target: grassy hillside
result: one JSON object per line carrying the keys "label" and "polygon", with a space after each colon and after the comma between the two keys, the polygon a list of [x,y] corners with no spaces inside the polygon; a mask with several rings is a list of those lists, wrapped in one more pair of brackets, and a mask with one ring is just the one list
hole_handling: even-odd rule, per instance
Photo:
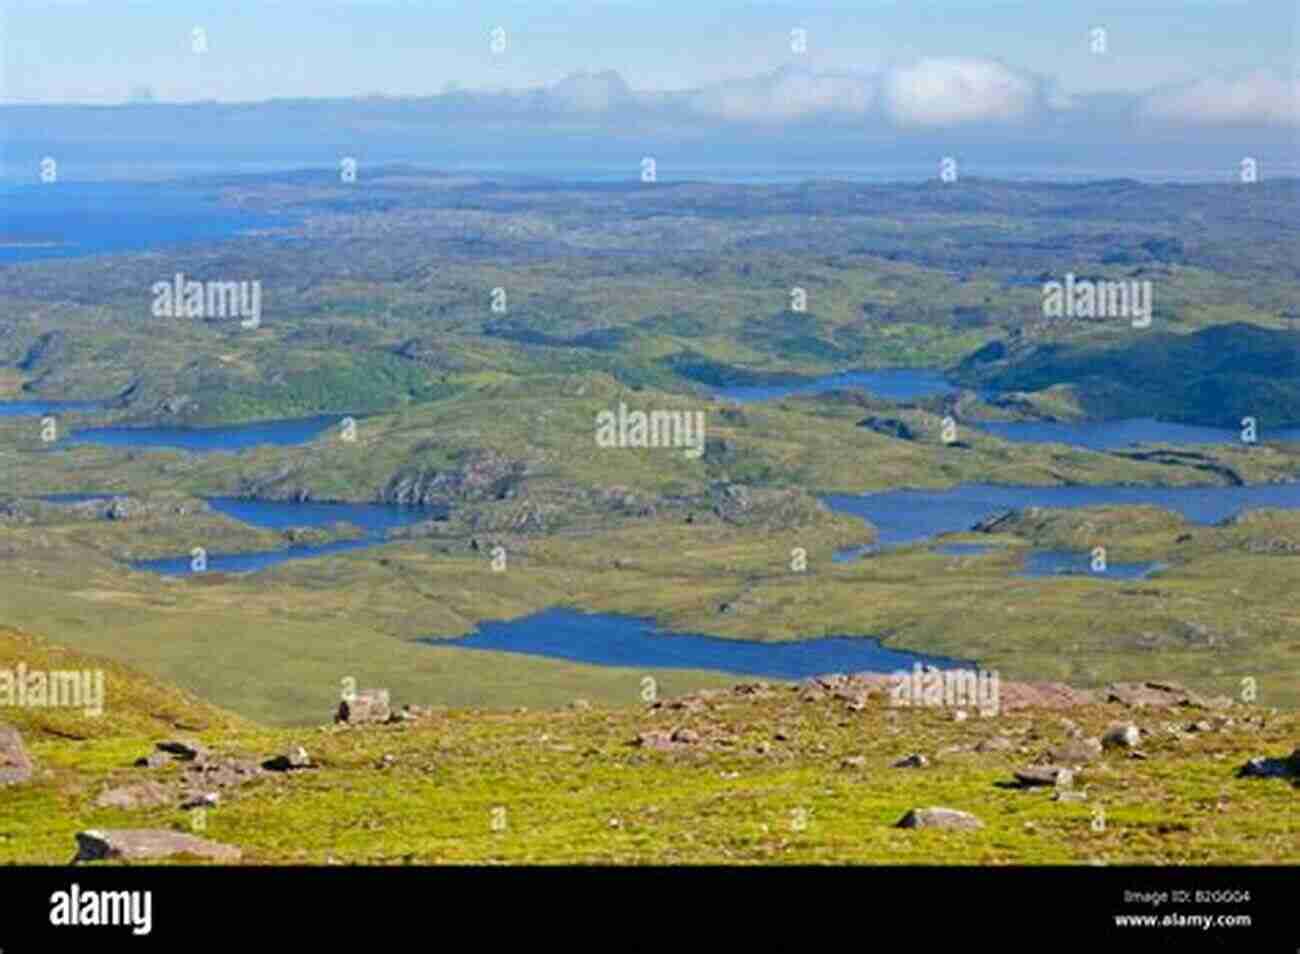
{"label": "grassy hillside", "polygon": [[[1253,706],[1132,710],[1118,704],[1093,703],[1057,711],[1037,706],[958,721],[951,710],[890,707],[886,693],[850,682],[828,690],[756,684],[689,697],[554,711],[442,710],[396,725],[278,730],[259,728],[115,666],[113,702],[88,738],[73,738],[42,716],[16,715],[39,769],[33,782],[0,790],[0,863],[64,864],[74,851],[74,833],[89,828],[172,828],[240,846],[249,864],[638,863],[867,863],[882,864],[1295,863],[1300,857],[1296,786],[1285,779],[1238,779],[1234,770],[1256,755],[1287,756],[1300,738],[1300,718]],[[178,735],[206,745],[215,756],[261,760],[302,744],[315,767],[287,773],[267,773],[223,792],[220,804],[195,813],[174,807],[106,808],[95,803],[106,789],[147,781],[174,785],[183,767],[130,767],[158,741]],[[1098,736],[1115,719],[1135,721],[1143,732],[1142,761],[1113,750],[1080,766],[1072,788],[1083,800],[1054,801],[1051,789],[1010,788],[1013,773],[1081,736]],[[0,657],[82,668],[106,664],[3,628]],[[984,823],[976,832],[908,831],[892,827],[911,808],[938,805],[972,813]],[[930,760],[925,768],[894,768],[893,763],[915,751]]]}

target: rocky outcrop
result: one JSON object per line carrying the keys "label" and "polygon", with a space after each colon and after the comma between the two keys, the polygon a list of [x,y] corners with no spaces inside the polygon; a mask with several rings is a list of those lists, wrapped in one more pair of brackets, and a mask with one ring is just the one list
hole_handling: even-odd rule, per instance
{"label": "rocky outcrop", "polygon": [[72,862],[107,860],[147,861],[181,856],[185,856],[225,863],[239,862],[243,854],[239,848],[175,831],[142,829],[105,829],[77,832],[76,837],[78,851]]}
{"label": "rocky outcrop", "polygon": [[708,494],[708,505],[714,516],[725,522],[742,526],[761,526],[773,529],[807,526],[822,519],[826,513],[825,506],[813,496],[799,490],[756,488],[737,483],[719,482],[710,486]]}
{"label": "rocky outcrop", "polygon": [[857,426],[865,428],[882,435],[906,441],[915,441],[917,436],[914,430],[904,421],[897,418],[870,416],[858,422]]}
{"label": "rocky outcrop", "polygon": [[425,506],[447,505],[454,501],[483,501],[508,499],[516,495],[529,469],[524,461],[510,458],[492,451],[480,451],[471,455],[459,469],[442,471],[422,469],[400,471],[391,477],[379,495],[379,502],[407,506]]}
{"label": "rocky outcrop", "polygon": [[1106,686],[1102,694],[1104,701],[1121,703],[1132,708],[1186,706],[1204,706],[1209,703],[1201,696],[1176,683],[1147,681],[1139,683],[1111,683]]}

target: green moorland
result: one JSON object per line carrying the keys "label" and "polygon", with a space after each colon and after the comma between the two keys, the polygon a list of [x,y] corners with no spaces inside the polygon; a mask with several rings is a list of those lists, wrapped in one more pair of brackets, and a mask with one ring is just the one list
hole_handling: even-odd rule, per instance
{"label": "green moorland", "polygon": [[[1300,514],[1262,510],[1210,527],[1152,507],[1032,508],[947,539],[994,545],[990,553],[948,557],[920,544],[837,563],[835,551],[875,540],[875,528],[825,508],[819,494],[972,483],[1226,485],[1296,480],[1300,444],[1271,441],[1270,430],[1300,423],[1296,346],[1300,237],[1292,226],[1297,181],[1217,186],[1006,184],[582,187],[459,180],[454,185],[395,168],[353,188],[316,174],[211,182],[224,203],[287,216],[292,225],[235,241],[0,268],[0,399],[108,399],[105,410],[58,413],[55,441],[35,416],[0,418],[0,667],[107,669],[107,712],[97,720],[58,710],[4,709],[38,762],[36,781],[4,791],[0,862],[65,862],[82,827],[194,827],[180,810],[96,808],[101,789],[141,777],[130,765],[162,736],[193,734],[221,753],[262,757],[304,744],[317,768],[259,777],[204,816],[209,836],[241,846],[252,863],[599,862],[1296,862],[1295,788],[1285,779],[1235,779],[1247,757],[1288,755],[1300,740]],[[1066,736],[1060,713],[1029,708],[988,720],[804,696],[788,685],[743,695],[719,672],[603,667],[446,645],[485,619],[514,619],[552,607],[649,616],[665,629],[771,642],[828,635],[876,636],[888,646],[975,661],[1007,680],[1052,680],[1092,689],[1114,681],[1175,680],[1205,695],[1242,700],[1219,712],[1131,712],[1114,703],[1076,707],[1067,714],[1089,736],[1122,717],[1141,723],[1145,760],[1109,753],[1083,770],[1084,803],[999,785]],[[164,577],[130,567],[133,559],[282,549],[357,536],[356,526],[262,531],[221,515],[205,496],[422,504],[425,517],[379,545],[248,573]],[[1111,453],[1000,441],[973,426],[984,419],[1078,419],[1122,414],[1236,427],[1244,415],[1260,420],[1260,445],[1150,446]],[[209,454],[80,445],[77,432],[100,425],[214,425],[316,414],[355,415],[355,440],[333,425],[305,444]],[[943,368],[969,391],[900,403],[855,390],[741,405],[711,397],[707,388],[889,366]],[[1040,283],[1063,274],[1154,283],[1154,324],[1043,319]],[[261,281],[265,311],[255,331],[228,318],[155,318],[149,288],[179,272],[194,280]],[[703,451],[598,447],[596,415],[618,407],[705,413]],[[1085,550],[1101,545],[1112,562],[1159,560],[1164,569],[1142,580],[1017,575],[1030,548]],[[367,728],[323,728],[349,678],[435,711],[415,721]],[[975,811],[986,827],[964,835],[891,829],[906,809],[932,805]],[[628,743],[649,729],[691,729],[697,740],[656,751]],[[663,698],[697,694],[680,708],[644,705],[648,674]],[[118,501],[50,502],[45,494],[111,492]],[[932,758],[925,770],[889,768],[911,751]],[[973,749],[995,733],[1012,741],[999,751]]]}
{"label": "green moorland", "polygon": [[[1067,185],[990,182],[740,187],[697,183],[603,188],[473,181],[435,187],[408,170],[393,169],[349,187],[324,174],[214,181],[207,187],[230,206],[284,215],[290,224],[232,242],[6,266],[0,273],[0,366],[11,372],[8,383],[51,398],[117,398],[112,418],[129,421],[211,423],[334,412],[372,412],[435,399],[483,375],[606,372],[627,385],[690,392],[701,383],[744,382],[865,367],[908,366],[955,367],[997,344],[1025,366],[989,368],[1018,387],[1073,383],[1089,391],[1097,362],[1120,361],[1126,387],[1139,380],[1149,403],[1129,389],[1123,406],[1199,423],[1221,423],[1226,395],[1276,427],[1298,422],[1295,378],[1272,374],[1296,333],[1300,237],[1291,225],[1299,179],[1232,185],[1154,186],[1128,181]],[[1124,321],[1044,319],[1041,282],[1067,274],[1094,279],[1153,282],[1153,327],[1139,331]],[[151,287],[180,273],[195,281],[260,281],[262,324],[250,332],[230,317],[155,318]],[[1179,350],[1170,343],[1215,328],[1216,336]]]}
{"label": "green moorland", "polygon": [[[15,709],[4,713],[22,734],[37,769],[32,781],[6,788],[0,834],[0,863],[64,864],[74,854],[74,833],[87,829],[156,828],[191,832],[241,848],[244,864],[644,863],[1100,864],[1295,863],[1300,857],[1300,817],[1295,813],[1296,783],[1283,778],[1239,779],[1236,769],[1255,756],[1286,757],[1300,734],[1300,717],[1255,705],[1151,710],[1096,703],[1056,711],[1032,706],[958,721],[950,709],[894,708],[880,691],[849,700],[841,694],[759,685],[632,704],[515,711],[440,708],[400,724],[274,729],[258,725],[104,658],[68,651],[26,633],[0,628],[0,666],[107,671],[108,706],[98,718],[65,709]],[[185,766],[131,767],[159,741],[178,737],[200,742],[216,756],[261,760],[303,745],[313,766],[292,772],[268,772],[224,791],[218,806],[182,811],[177,795],[159,805],[125,808],[100,805],[104,792],[146,781],[178,791]],[[1135,721],[1144,735],[1141,760],[1111,749],[1076,771],[1072,801],[1054,799],[1051,788],[1011,788],[1012,773],[1082,735],[1099,736],[1115,719]],[[894,827],[907,810],[937,805],[974,813],[984,825],[975,831],[906,831]],[[645,732],[681,740],[659,747],[634,745]],[[891,767],[914,751],[931,760],[925,768]]]}
{"label": "green moorland", "polygon": [[[1286,370],[1300,285],[1294,235],[1277,227],[1296,190],[1289,180],[1240,187],[1066,186],[995,183],[739,188],[701,184],[607,190],[469,181],[430,189],[421,177],[396,169],[352,190],[319,175],[213,183],[227,204],[290,217],[285,229],[232,242],[9,266],[0,271],[0,394],[113,399],[106,411],[60,414],[57,441],[44,441],[37,417],[0,418],[0,526],[6,619],[90,650],[109,653],[248,716],[279,723],[316,719],[344,674],[367,674],[407,695],[448,704],[554,704],[576,695],[624,701],[638,675],[506,654],[474,655],[409,642],[555,606],[648,614],[667,627],[766,640],[835,633],[881,636],[891,645],[995,663],[1009,673],[1095,684],[1109,678],[1172,675],[1215,689],[1257,675],[1272,705],[1296,702],[1290,517],[1275,513],[1253,529],[1167,526],[1154,535],[1131,509],[1096,514],[1069,542],[1170,564],[1158,578],[1140,583],[1015,577],[1024,547],[1061,542],[1032,521],[1005,533],[1006,552],[948,559],[917,546],[854,563],[831,563],[833,549],[870,541],[872,529],[819,507],[815,494],[962,483],[1219,485],[1294,480],[1300,447],[1268,440],[1281,417],[1260,410],[1262,444],[1096,453],[1068,446],[1008,444],[971,426],[986,417],[1078,417],[1130,407],[1208,424],[1261,405],[1289,415],[1288,377],[1233,379],[1233,402],[1203,383],[1253,366]],[[261,532],[215,514],[198,499],[219,493],[285,500],[416,501],[451,510],[377,548],[282,566],[258,575],[165,580],[126,568],[124,561],[191,552],[248,552],[336,538],[356,530]],[[703,386],[889,365],[930,365],[1023,390],[990,403],[967,393],[899,405],[856,391],[738,406],[704,396]],[[356,440],[331,427],[308,444],[204,455],[76,444],[77,431],[102,424],[213,424],[318,413],[357,415]],[[1141,334],[1123,322],[1043,320],[1038,282],[1066,273],[1155,283],[1155,325]],[[708,439],[698,460],[676,451],[596,448],[595,416],[616,406],[704,412]],[[180,271],[192,279],[262,281],[262,327],[249,331],[228,318],[154,318],[149,288]],[[44,493],[110,492],[131,498],[126,517],[35,502]],[[511,553],[509,571],[493,575],[484,554],[499,542]],[[809,551],[808,572],[788,571],[792,548]],[[940,440],[946,413],[960,422],[955,444]],[[681,674],[682,687],[712,684],[714,674]],[[1118,368],[1105,388],[1096,382],[1108,359]]]}
{"label": "green moorland", "polygon": [[[512,619],[554,606],[651,616],[668,629],[764,640],[840,634],[877,635],[891,646],[973,660],[1012,679],[1053,679],[1089,687],[1120,679],[1173,678],[1206,692],[1233,694],[1249,679],[1268,706],[1300,705],[1300,681],[1295,680],[1300,597],[1294,585],[1300,551],[1300,516],[1261,510],[1219,527],[1196,526],[1157,508],[1096,508],[1074,511],[1025,511],[982,534],[955,535],[1002,545],[987,555],[950,557],[918,545],[843,564],[830,560],[835,549],[871,540],[869,528],[793,493],[756,494],[744,513],[729,513],[725,501],[545,533],[514,529],[514,500],[482,505],[487,530],[437,524],[373,549],[289,563],[252,575],[205,574],[166,579],[119,563],[113,552],[137,552],[133,538],[152,535],[149,524],[123,521],[110,548],[87,546],[88,520],[9,526],[4,535],[6,618],[33,631],[59,631],[64,644],[117,658],[263,723],[309,723],[330,709],[342,678],[388,687],[404,698],[449,705],[557,705],[579,696],[610,703],[632,701],[646,672],[588,666],[507,653],[472,652],[416,640],[465,634],[481,619]],[[1028,546],[1086,549],[1103,542],[1113,563],[1152,558],[1169,564],[1160,574],[1140,582],[1084,577],[1028,578],[1015,575]],[[675,690],[717,684],[721,676],[674,672],[664,678]],[[487,552],[499,543],[509,554],[505,569],[494,570]],[[807,569],[793,569],[795,550],[807,551]]]}

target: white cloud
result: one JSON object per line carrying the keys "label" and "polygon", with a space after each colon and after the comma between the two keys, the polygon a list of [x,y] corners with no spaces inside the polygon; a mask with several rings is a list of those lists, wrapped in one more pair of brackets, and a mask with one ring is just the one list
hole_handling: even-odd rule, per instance
{"label": "white cloud", "polygon": [[1040,81],[1028,74],[1018,72],[992,60],[964,58],[926,58],[909,67],[898,69],[886,74],[883,85],[884,108],[889,117],[898,125],[943,126],[974,121],[1009,121],[1024,118],[1038,109],[1042,101]]}
{"label": "white cloud", "polygon": [[1208,78],[1182,87],[1153,93],[1142,101],[1142,111],[1153,118],[1189,123],[1222,124],[1300,125],[1300,78],[1287,79],[1261,70],[1233,78]]}
{"label": "white cloud", "polygon": [[768,74],[719,84],[696,93],[690,100],[691,108],[698,112],[732,121],[753,122],[783,122],[820,114],[866,115],[875,101],[875,82],[871,77],[848,74],[820,74],[801,69],[787,68]]}
{"label": "white cloud", "polygon": [[608,70],[600,73],[579,72],[569,75],[546,91],[546,97],[549,104],[561,109],[579,112],[604,112],[632,101],[632,94],[625,80],[616,71]]}

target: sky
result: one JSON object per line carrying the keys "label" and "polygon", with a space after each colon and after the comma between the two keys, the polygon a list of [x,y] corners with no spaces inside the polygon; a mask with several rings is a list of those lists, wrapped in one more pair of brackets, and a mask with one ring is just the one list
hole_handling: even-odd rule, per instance
{"label": "sky", "polygon": [[[998,61],[1016,72],[1044,78],[1065,94],[1137,93],[1262,70],[1293,78],[1298,68],[1295,0],[1149,0],[1134,4],[949,0],[808,0],[802,3],[659,0],[524,2],[517,0],[348,0],[344,2],[136,0],[0,0],[0,103],[119,103],[133,97],[170,101],[258,101],[270,98],[433,95],[452,89],[523,89],[549,86],[576,72],[613,70],[636,91],[688,90],[763,75],[791,65],[814,74],[890,74],[929,60]],[[1093,52],[1091,30],[1105,30],[1105,53]],[[792,50],[793,30],[806,30],[806,49]],[[493,30],[504,30],[504,49],[493,51]],[[196,53],[194,30],[201,30],[207,49]]]}

